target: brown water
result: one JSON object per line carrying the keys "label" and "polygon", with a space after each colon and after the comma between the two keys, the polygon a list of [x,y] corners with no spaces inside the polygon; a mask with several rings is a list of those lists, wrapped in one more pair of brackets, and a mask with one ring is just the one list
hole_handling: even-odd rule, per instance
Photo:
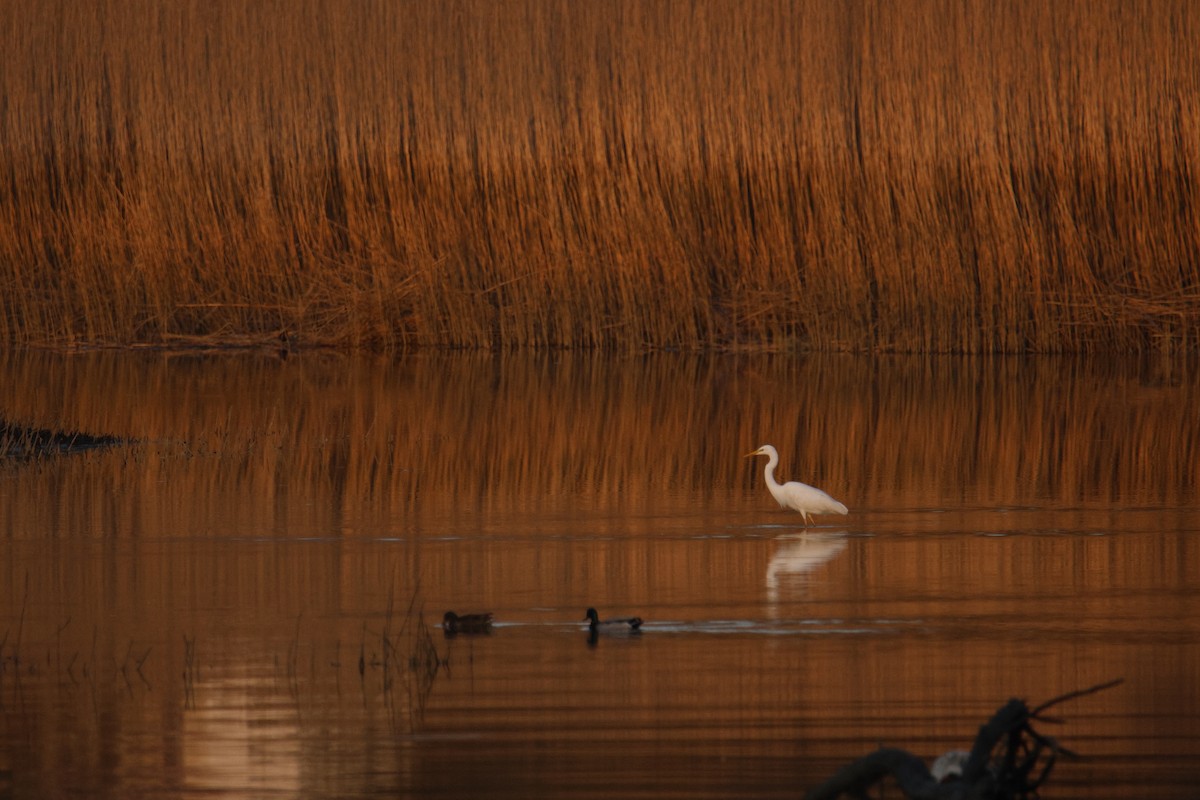
{"label": "brown water", "polygon": [[[1200,371],[1187,362],[650,356],[646,358],[426,356],[400,360],[303,355],[3,354],[0,418],[137,438],[135,445],[0,464],[0,796],[794,797],[881,742],[927,757],[969,745],[980,723],[1013,695],[1033,703],[1119,677],[1123,685],[1055,708],[1064,724],[1040,726],[1084,759],[1057,763],[1044,797],[1190,797],[1200,768]],[[767,496],[758,462],[740,456],[767,441],[781,449],[780,476],[819,484],[852,509],[805,532]],[[644,634],[590,639],[581,621],[585,607],[645,617]],[[445,638],[435,626],[445,610],[495,612],[491,635]]]}

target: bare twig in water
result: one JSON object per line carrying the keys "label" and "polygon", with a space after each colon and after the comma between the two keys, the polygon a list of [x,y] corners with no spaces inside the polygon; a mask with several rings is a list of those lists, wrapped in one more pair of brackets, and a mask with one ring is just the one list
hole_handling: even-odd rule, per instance
{"label": "bare twig in water", "polygon": [[197,641],[194,637],[189,639],[184,633],[185,657],[185,662],[183,676],[185,696],[185,708],[190,709],[195,708],[195,684],[197,676],[196,653],[195,646]]}
{"label": "bare twig in water", "polygon": [[129,679],[127,672],[133,645],[132,638],[128,644],[126,654],[124,660],[118,669],[119,674],[121,675],[126,685],[127,691],[132,692],[132,685]]}
{"label": "bare twig in water", "polygon": [[298,615],[293,639],[289,646],[287,669],[288,678],[289,692],[298,703],[299,692],[298,669],[297,665],[298,661],[299,638],[302,615]]}
{"label": "bare twig in water", "polygon": [[920,759],[904,750],[893,748],[882,748],[843,767],[831,778],[807,794],[808,800],[831,800],[843,796],[862,798],[884,778],[892,777],[905,797],[916,800],[1025,800],[1036,796],[1038,789],[1049,776],[1059,754],[1070,757],[1077,755],[1032,728],[1031,720],[1051,721],[1039,716],[1040,712],[1062,702],[1102,691],[1120,684],[1123,678],[1059,696],[1031,710],[1023,700],[1012,699],[1002,706],[980,730],[959,775],[935,777]]}
{"label": "bare twig in water", "polygon": [[362,637],[360,641],[360,655],[358,665],[360,680],[365,677],[365,651],[366,629],[366,623],[364,619],[362,630]]}
{"label": "bare twig in water", "polygon": [[[367,669],[381,671],[380,698],[394,729],[398,729],[406,718],[408,729],[415,729],[416,721],[422,716],[425,702],[444,663],[438,654],[435,641],[424,619],[419,581],[408,600],[403,620],[395,620],[395,584],[390,588],[382,629],[378,632],[380,653],[367,654],[368,624],[363,622],[360,639],[358,668],[364,703],[368,702]],[[401,682],[403,693],[397,692],[397,681]],[[339,640],[337,662],[340,663],[340,644]]]}
{"label": "bare twig in water", "polygon": [[29,592],[29,575],[26,570],[24,585],[24,592],[16,639],[13,648],[13,652],[12,659],[15,669],[19,670],[20,654],[20,646],[22,641],[24,621],[27,608]]}
{"label": "bare twig in water", "polygon": [[1123,683],[1123,677],[1108,682],[1080,690],[1076,690],[1059,696],[1048,701],[1037,707],[1030,712],[1030,717],[1045,721],[1056,721],[1042,716],[1041,712],[1063,702],[1103,691]]}
{"label": "bare twig in water", "polygon": [[329,663],[334,670],[335,682],[335,691],[337,697],[341,698],[340,673],[341,662],[340,647],[341,643],[340,638],[335,641],[335,651],[333,660]]}
{"label": "bare twig in water", "polygon": [[410,704],[414,711],[414,719],[410,721],[410,725],[415,726],[415,720],[423,716],[426,701],[442,664],[432,634],[424,621],[423,605],[416,616],[413,649],[409,664],[411,673],[415,679],[415,686],[410,683]]}
{"label": "bare twig in water", "polygon": [[68,616],[65,622],[55,630],[56,646],[57,650],[56,655],[56,668],[61,674],[61,660],[62,650],[61,635],[65,629],[69,626],[72,618]]}
{"label": "bare twig in water", "polygon": [[84,665],[84,674],[94,686],[94,678],[96,659],[96,654],[98,634],[98,629],[97,625],[93,624],[93,638],[90,659]]}
{"label": "bare twig in water", "polygon": [[419,577],[416,583],[408,606],[405,613],[405,619],[400,631],[401,635],[406,630],[408,625],[413,618],[413,611],[419,597],[421,589]]}
{"label": "bare twig in water", "polygon": [[138,659],[135,665],[135,670],[147,688],[153,688],[143,672],[143,666],[148,658],[153,648],[149,646],[140,659]]}

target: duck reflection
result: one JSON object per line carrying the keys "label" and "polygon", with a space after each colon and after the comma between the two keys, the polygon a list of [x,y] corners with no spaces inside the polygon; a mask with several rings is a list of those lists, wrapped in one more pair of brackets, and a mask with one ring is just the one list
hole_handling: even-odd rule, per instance
{"label": "duck reflection", "polygon": [[768,602],[773,604],[779,601],[781,594],[803,587],[810,573],[831,561],[846,548],[846,541],[840,534],[823,533],[808,533],[793,537],[779,537],[780,546],[769,562],[766,574],[766,583]]}
{"label": "duck reflection", "polygon": [[442,627],[445,635],[448,639],[460,633],[469,634],[490,634],[493,617],[491,612],[459,615],[452,611],[447,611],[443,618]]}

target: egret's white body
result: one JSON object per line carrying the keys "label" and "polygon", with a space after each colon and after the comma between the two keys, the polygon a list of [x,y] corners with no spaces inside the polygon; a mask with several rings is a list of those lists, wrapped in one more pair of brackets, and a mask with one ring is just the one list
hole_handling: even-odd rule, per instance
{"label": "egret's white body", "polygon": [[818,488],[800,482],[792,481],[782,484],[775,480],[774,471],[779,461],[778,451],[771,445],[764,445],[745,456],[750,457],[764,455],[768,456],[768,461],[764,470],[765,481],[770,492],[781,507],[797,511],[802,514],[806,527],[809,523],[810,514],[836,514],[845,515],[849,512],[846,506]]}

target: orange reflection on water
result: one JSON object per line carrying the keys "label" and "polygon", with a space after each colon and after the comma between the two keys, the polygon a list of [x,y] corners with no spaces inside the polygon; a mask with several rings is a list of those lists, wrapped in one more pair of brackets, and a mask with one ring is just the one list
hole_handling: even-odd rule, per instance
{"label": "orange reflection on water", "polygon": [[[0,750],[21,794],[213,791],[230,795],[272,791],[352,796],[381,791],[469,796],[483,787],[513,796],[662,792],[789,796],[882,740],[927,754],[966,745],[989,713],[1013,694],[1035,701],[1121,676],[1124,686],[1068,708],[1064,742],[1106,761],[1058,768],[1056,779],[1086,795],[1141,766],[1167,797],[1194,776],[1184,759],[1200,744],[1194,676],[1200,668],[1200,552],[1190,544],[1197,524],[1197,374],[1183,362],[735,357],[378,357],[7,353],[0,416],[10,421],[131,437],[137,443],[82,455],[6,462],[0,470],[0,650]],[[782,450],[781,475],[821,485],[852,508],[807,533],[771,500],[745,451],[768,441]],[[581,620],[586,607],[647,618],[643,635],[589,644]],[[446,609],[497,612],[492,635],[446,639],[433,627]],[[616,760],[628,767],[613,777],[598,766]]]}

